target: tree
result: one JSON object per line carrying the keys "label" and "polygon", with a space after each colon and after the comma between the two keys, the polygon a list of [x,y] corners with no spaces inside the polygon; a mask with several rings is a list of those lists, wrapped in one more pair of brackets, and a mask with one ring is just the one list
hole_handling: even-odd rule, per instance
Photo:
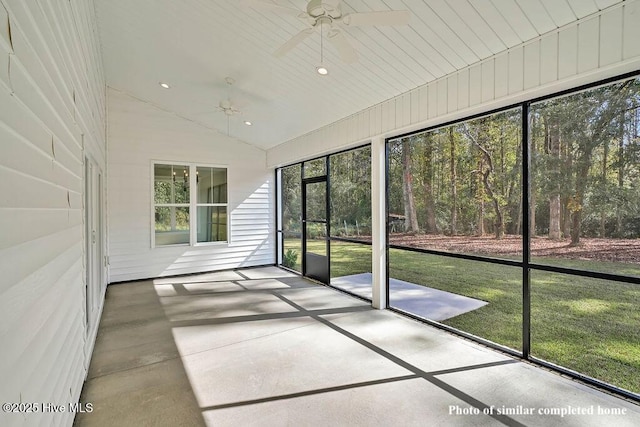
{"label": "tree", "polygon": [[450,171],[451,205],[451,214],[450,225],[451,235],[457,235],[457,184],[456,161],[456,141],[454,136],[453,127],[449,127],[448,132],[450,151]]}
{"label": "tree", "polygon": [[[489,142],[489,124],[487,118],[482,118],[473,132],[468,124],[463,125],[463,130],[468,139],[477,147],[481,154],[481,160],[479,164],[478,172],[481,178],[484,189],[492,203],[494,209],[495,217],[494,227],[496,239],[502,239],[504,236],[504,217],[502,207],[493,185],[493,175],[495,171],[493,157],[488,146]],[[479,230],[480,233],[485,230]]]}
{"label": "tree", "polygon": [[413,180],[412,165],[411,148],[408,137],[402,140],[402,172],[403,194],[403,198],[405,222],[405,231],[415,233],[419,231],[413,188]]}

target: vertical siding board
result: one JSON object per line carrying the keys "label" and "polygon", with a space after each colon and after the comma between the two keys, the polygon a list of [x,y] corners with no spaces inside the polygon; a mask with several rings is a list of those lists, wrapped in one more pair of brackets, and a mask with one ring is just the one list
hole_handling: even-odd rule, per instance
{"label": "vertical siding board", "polygon": [[458,110],[463,109],[469,106],[470,95],[469,78],[469,73],[468,69],[463,69],[458,74]]}
{"label": "vertical siding board", "polygon": [[508,65],[509,58],[507,53],[502,53],[504,54],[497,55],[495,59],[495,79],[494,83],[495,91],[495,97],[498,99],[504,96],[508,95],[508,74],[509,70]]}
{"label": "vertical siding board", "polygon": [[578,31],[577,26],[572,26],[562,30],[559,34],[558,56],[559,60],[558,67],[558,78],[561,79],[573,76],[577,73]]}
{"label": "vertical siding board", "polygon": [[522,47],[518,47],[509,51],[509,77],[508,81],[510,94],[521,92],[524,87],[524,73],[523,66],[524,56]]}
{"label": "vertical siding board", "polygon": [[420,100],[419,109],[419,121],[426,121],[429,117],[429,106],[428,85],[423,85],[419,90],[419,96]]}
{"label": "vertical siding board", "polygon": [[420,121],[420,89],[415,89],[410,92],[410,99],[411,107],[410,105],[411,113],[411,124],[416,123]]}
{"label": "vertical siding board", "polygon": [[640,56],[640,43],[637,41],[640,40],[640,26],[638,22],[640,18],[640,1],[626,1],[624,6],[623,43],[623,58],[626,60]]}
{"label": "vertical siding board", "polygon": [[431,119],[437,117],[438,111],[438,95],[436,86],[433,84],[428,85],[428,118]]}
{"label": "vertical siding board", "polygon": [[482,99],[482,75],[481,68],[480,64],[476,64],[470,68],[469,73],[469,103],[471,107],[480,103]]}
{"label": "vertical siding board", "polygon": [[529,44],[524,47],[524,89],[529,89],[538,86],[540,83],[540,41],[536,41]]}
{"label": "vertical siding board", "polygon": [[447,98],[448,102],[447,109],[448,112],[455,112],[458,108],[458,84],[457,77],[459,75],[455,74],[447,78]]}
{"label": "vertical siding board", "polygon": [[578,73],[580,73],[594,69],[598,67],[599,59],[599,23],[600,19],[598,16],[582,22],[578,24]]}
{"label": "vertical siding board", "polygon": [[624,8],[618,8],[609,10],[601,16],[600,27],[600,66],[604,66],[618,62],[622,59],[623,33],[623,14]]}
{"label": "vertical siding board", "polygon": [[540,44],[540,83],[543,84],[555,81],[558,79],[558,34],[555,32],[549,34],[541,39]]}
{"label": "vertical siding board", "polygon": [[482,86],[482,102],[489,102],[495,98],[495,89],[494,85],[495,81],[495,63],[493,59],[483,62],[481,67],[482,79],[481,88]]}
{"label": "vertical siding board", "polygon": [[447,79],[441,79],[437,81],[437,104],[438,104],[437,108],[438,116],[446,115],[448,105],[447,94],[448,96]]}

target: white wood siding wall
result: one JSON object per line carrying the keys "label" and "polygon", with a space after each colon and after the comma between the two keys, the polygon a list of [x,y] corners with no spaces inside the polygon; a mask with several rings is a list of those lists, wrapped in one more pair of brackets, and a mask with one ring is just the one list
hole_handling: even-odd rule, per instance
{"label": "white wood siding wall", "polygon": [[[103,169],[105,165],[105,86],[92,0],[0,0],[0,225],[0,368],[0,402],[25,402],[66,404],[78,402],[88,363],[84,352],[86,341],[94,339],[85,329],[84,274],[83,269],[83,153],[90,154]],[[0,411],[0,425],[59,426],[72,424],[74,415],[68,412],[59,414],[10,414]]]}
{"label": "white wood siding wall", "polygon": [[271,168],[330,152],[367,141],[376,136],[388,137],[430,126],[525,100],[640,69],[640,0],[628,0],[575,23],[559,28],[520,46],[501,53],[346,118],[270,149],[267,153],[267,163]]}
{"label": "white wood siding wall", "polygon": [[[275,176],[266,167],[266,152],[208,129],[115,90],[108,89],[109,179],[108,186],[109,212],[110,271],[109,278],[111,282],[258,265],[275,263],[275,251],[273,243],[274,213],[272,182]],[[152,160],[171,162],[183,162],[219,165],[228,167],[228,191],[230,219],[230,243],[202,246],[180,246],[151,248],[152,219],[151,215],[153,171],[151,167]]]}

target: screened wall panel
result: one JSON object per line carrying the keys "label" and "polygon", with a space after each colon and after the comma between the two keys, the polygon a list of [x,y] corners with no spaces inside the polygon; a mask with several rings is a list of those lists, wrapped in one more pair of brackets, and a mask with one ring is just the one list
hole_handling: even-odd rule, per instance
{"label": "screened wall panel", "polygon": [[280,193],[282,198],[281,202],[282,232],[282,247],[279,249],[282,253],[282,265],[302,273],[302,197],[301,164],[291,166],[287,167],[281,169]]}
{"label": "screened wall panel", "polygon": [[637,304],[640,299],[640,285],[533,270],[531,274],[531,328],[532,356],[573,370],[605,382],[610,383],[640,395],[640,383],[637,378],[640,367],[640,312]]}

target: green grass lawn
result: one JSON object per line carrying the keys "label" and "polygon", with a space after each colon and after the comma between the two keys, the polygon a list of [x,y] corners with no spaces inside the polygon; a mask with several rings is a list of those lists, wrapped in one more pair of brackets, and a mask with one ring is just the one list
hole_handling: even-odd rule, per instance
{"label": "green grass lawn", "polygon": [[[630,284],[531,270],[531,355],[640,394],[640,286]],[[447,325],[521,351],[522,339],[522,272],[520,268],[392,249],[390,253],[390,277],[486,301],[487,305],[443,322]],[[371,246],[337,242],[331,242],[331,277],[337,277],[371,271]],[[595,266],[593,261],[560,260],[554,259],[553,264],[574,268],[587,268],[640,276],[640,266],[631,264],[615,265],[611,262]],[[310,248],[321,243],[310,242]],[[393,294],[389,303],[393,307]]]}

